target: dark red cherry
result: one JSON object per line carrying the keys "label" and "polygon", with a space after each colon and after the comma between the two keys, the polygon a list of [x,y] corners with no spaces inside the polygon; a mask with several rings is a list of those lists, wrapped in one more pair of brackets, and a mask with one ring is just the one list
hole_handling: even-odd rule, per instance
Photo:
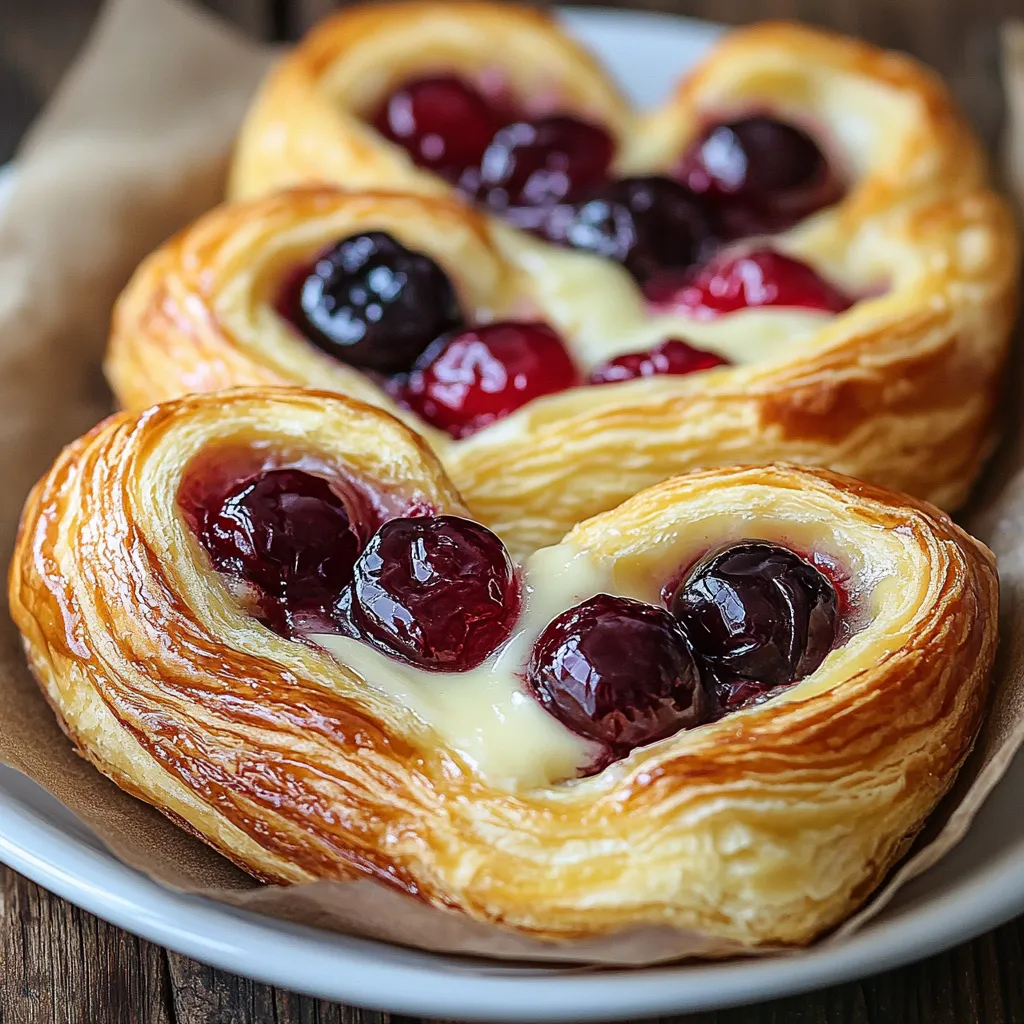
{"label": "dark red cherry", "polygon": [[603,384],[658,375],[684,375],[724,365],[729,365],[729,361],[715,353],[696,348],[681,340],[670,339],[649,350],[629,353],[619,356],[600,366],[591,373],[590,384]]}
{"label": "dark red cherry", "polygon": [[546,208],[575,199],[604,180],[614,152],[614,141],[604,128],[567,115],[556,115],[527,122],[523,121],[506,125],[496,133],[483,157],[480,169],[480,183],[475,199],[499,213],[518,207]]}
{"label": "dark red cherry", "polygon": [[806,264],[794,258],[769,249],[760,249],[741,255],[724,255],[713,260],[693,273],[681,276],[665,275],[650,281],[644,291],[649,304],[656,310],[684,312],[703,320],[750,307],[790,307],[834,313],[844,312],[853,301]]}
{"label": "dark red cherry", "polygon": [[301,333],[325,352],[355,367],[387,374],[408,371],[416,359],[436,337],[461,325],[462,317],[455,291],[445,272],[430,257],[407,249],[385,232],[369,232],[348,237],[320,256],[307,274],[298,276],[287,286],[278,307]]}
{"label": "dark red cherry", "polygon": [[724,232],[730,238],[783,230],[816,211],[837,202],[844,189],[815,141],[801,129],[768,116],[756,115],[709,127],[682,157],[678,176],[691,190],[716,202]]}
{"label": "dark red cherry", "polygon": [[703,682],[685,635],[675,618],[663,609],[627,598],[600,594],[555,617],[535,644],[527,669],[527,684],[541,705],[573,732],[606,745],[617,758],[634,748],[706,722],[714,715],[714,698]]}
{"label": "dark red cherry", "polygon": [[419,360],[399,396],[403,403],[429,423],[457,438],[466,436],[503,417],[535,398],[571,387],[579,382],[578,373],[566,348],[556,332],[543,323],[502,322],[483,326],[438,340]]}
{"label": "dark red cherry", "polygon": [[361,544],[344,503],[325,480],[294,468],[264,472],[239,484],[211,508],[189,510],[196,522],[199,539],[217,570],[239,578],[260,589],[264,613],[275,622],[279,612],[289,613],[330,607],[351,578]]}
{"label": "dark red cherry", "polygon": [[518,588],[512,563],[502,541],[484,526],[452,515],[393,519],[382,525],[355,563],[349,615],[360,636],[391,654],[429,671],[460,672],[477,666],[508,638],[519,610]]}
{"label": "dark red cherry", "polygon": [[405,149],[416,164],[431,170],[455,184],[467,168],[478,167],[492,139],[503,123],[502,113],[471,85],[456,76],[439,76],[409,81],[390,95],[370,121],[385,138]]}
{"label": "dark red cherry", "polygon": [[704,558],[685,577],[668,602],[669,609],[683,625],[695,651],[722,683],[736,687],[742,680],[765,690],[794,683],[816,670],[835,643],[839,619],[837,592],[829,580],[814,566],[787,548],[760,541],[743,541]]}
{"label": "dark red cherry", "polygon": [[622,264],[640,284],[667,270],[686,270],[707,256],[714,244],[712,224],[701,200],[686,188],[668,178],[652,176],[621,179],[596,189],[585,199],[573,205],[564,205],[554,209],[545,221],[543,232],[549,240],[612,259]]}

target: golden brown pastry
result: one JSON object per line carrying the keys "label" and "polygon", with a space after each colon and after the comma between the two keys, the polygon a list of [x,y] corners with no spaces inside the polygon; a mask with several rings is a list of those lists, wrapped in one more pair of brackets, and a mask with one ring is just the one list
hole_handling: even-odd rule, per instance
{"label": "golden brown pastry", "polygon": [[712,470],[666,481],[579,525],[515,569],[496,535],[468,519],[457,492],[424,442],[388,415],[350,399],[318,391],[247,389],[178,399],[140,414],[119,413],[67,448],[27,500],[10,576],[10,607],[43,690],[79,751],[119,785],[151,803],[261,879],[284,883],[368,876],[440,906],[556,941],[649,922],[692,930],[711,954],[811,940],[865,901],[949,787],[979,728],[996,641],[997,583],[992,555],[932,506],[824,471],[782,466]]}
{"label": "golden brown pastry", "polygon": [[[254,384],[292,384],[337,390],[395,412],[429,438],[474,513],[519,553],[555,541],[575,523],[669,476],[706,466],[781,460],[823,465],[955,508],[964,498],[992,442],[992,413],[1011,317],[1017,251],[1003,204],[988,192],[966,192],[925,205],[894,208],[834,244],[819,247],[820,234],[787,235],[775,247],[827,270],[837,286],[864,297],[843,312],[758,305],[714,317],[648,309],[629,274],[609,259],[558,249],[497,225],[449,198],[424,196],[347,195],[322,186],[215,209],[144,262],[116,306],[106,372],[122,405],[133,410],[186,392]],[[380,234],[405,248],[404,265],[427,268],[436,291],[451,289],[457,317],[427,330],[415,344],[421,349],[446,324],[463,331],[498,323],[546,322],[559,337],[540,336],[545,355],[526,365],[527,390],[513,393],[507,415],[456,439],[444,427],[460,423],[414,394],[408,403],[374,369],[353,365],[345,348],[328,344],[285,300],[296,277],[322,286],[318,255]],[[493,357],[476,343],[461,362],[448,360],[448,395],[463,381],[467,409],[515,392],[511,385],[494,386]],[[638,372],[646,373],[665,338],[683,354],[685,374],[663,373],[594,386],[588,382],[646,352]],[[410,312],[394,307],[408,322],[434,324],[438,313],[420,291]]]}

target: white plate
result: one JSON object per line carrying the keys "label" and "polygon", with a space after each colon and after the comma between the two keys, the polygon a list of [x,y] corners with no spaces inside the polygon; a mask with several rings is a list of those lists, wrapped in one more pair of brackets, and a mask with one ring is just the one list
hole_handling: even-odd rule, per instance
{"label": "white plate", "polygon": [[[1017,796],[1024,788],[1024,759],[1018,759],[983,810],[966,840],[937,867],[905,888],[874,923],[841,946],[818,949],[798,958],[674,966],[654,969],[581,974],[551,969],[532,969],[428,954],[294,926],[230,909],[208,900],[173,893],[120,863],[59,803],[19,773],[0,767],[0,860],[51,890],[107,920],[151,940],[224,969],[323,998],[414,1015],[530,1021],[597,1020],[694,1011],[771,998],[884,970],[943,949],[999,924],[1024,909],[1024,821]],[[717,31],[708,25],[663,16],[577,10],[565,14],[571,27],[601,54],[639,104],[650,104],[663,97],[677,74],[706,47]]]}

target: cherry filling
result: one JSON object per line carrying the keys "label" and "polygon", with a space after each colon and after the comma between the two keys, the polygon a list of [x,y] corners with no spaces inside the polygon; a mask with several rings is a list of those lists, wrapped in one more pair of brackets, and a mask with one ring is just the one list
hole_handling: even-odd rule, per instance
{"label": "cherry filling", "polygon": [[[473,197],[497,212],[509,212],[511,219],[516,220],[515,208],[547,209],[559,203],[574,200],[586,191],[605,180],[614,151],[613,141],[605,130],[584,121],[563,115],[507,124],[496,133],[481,162],[480,183]],[[530,227],[529,216],[520,215]]]}
{"label": "cherry filling", "polygon": [[304,613],[326,613],[351,579],[361,544],[346,504],[325,480],[295,468],[268,471],[240,482],[209,505],[182,502],[216,570],[242,580],[255,588],[259,617],[275,630],[287,635],[293,615]]}
{"label": "cherry filling", "polygon": [[705,557],[666,593],[667,609],[622,597],[600,594],[555,617],[536,641],[526,674],[528,687],[542,706],[575,733],[604,745],[610,759],[620,758],[633,749],[757,702],[814,672],[839,639],[840,603],[835,587],[816,567],[788,549],[762,541],[743,541]]}
{"label": "cherry filling", "polygon": [[817,568],[790,550],[762,541],[743,541],[704,558],[685,578],[668,600],[669,611],[682,623],[698,657],[710,668],[717,680],[726,711],[774,688],[790,685],[816,670],[837,641],[840,603],[834,586]]}
{"label": "cherry filling", "polygon": [[503,543],[482,525],[453,516],[416,514],[406,502],[404,518],[386,519],[364,546],[364,538],[387,512],[362,507],[357,493],[344,500],[325,479],[299,469],[258,469],[239,478],[233,469],[259,464],[255,452],[245,452],[239,460],[203,464],[182,484],[177,501],[216,570],[247,585],[243,600],[258,619],[285,638],[320,632],[344,633],[428,670],[459,672],[475,667],[507,639],[519,610],[519,589],[513,566]]}
{"label": "cherry filling", "polygon": [[759,249],[745,254],[720,256],[693,273],[679,277],[664,275],[651,281],[645,290],[645,296],[652,307],[661,311],[677,311],[702,319],[709,319],[745,308],[766,307],[792,307],[832,313],[841,313],[852,305],[852,300],[801,261],[770,249]]}
{"label": "cherry filling", "polygon": [[371,121],[379,133],[405,150],[417,165],[430,169],[457,186],[467,169],[479,168],[491,140],[506,121],[502,111],[467,83],[454,75],[418,79],[407,83],[389,96]]}
{"label": "cherry filling", "polygon": [[554,208],[543,224],[543,233],[551,241],[612,259],[622,264],[636,280],[643,284],[660,273],[689,269],[710,253],[714,245],[714,230],[704,203],[685,187],[666,177],[649,176],[623,179],[605,184],[577,203]]}
{"label": "cherry filling", "polygon": [[456,438],[464,437],[505,416],[535,398],[579,384],[579,376],[570,356],[559,336],[546,324],[506,322],[487,325],[440,339],[419,360],[399,393],[400,401],[425,420]]}
{"label": "cherry filling", "polygon": [[715,353],[699,349],[677,339],[670,339],[649,350],[629,353],[619,356],[600,366],[591,373],[590,384],[604,384],[657,375],[684,375],[718,366],[729,365],[729,361]]}
{"label": "cherry filling", "polygon": [[375,231],[348,237],[320,256],[308,271],[298,273],[285,287],[278,306],[281,312],[307,339],[324,351],[357,368],[388,374],[406,371],[438,335],[461,326],[463,320],[454,288],[443,270],[430,257],[407,249],[385,232]]}
{"label": "cherry filling", "polygon": [[614,758],[624,756],[629,750],[712,720],[715,708],[714,696],[703,682],[687,638],[677,620],[667,610],[630,599],[600,594],[554,618],[538,639],[527,667],[527,684],[541,705],[573,732],[603,744]]}
{"label": "cherry filling", "polygon": [[480,524],[452,516],[393,519],[383,524],[355,563],[353,586],[347,594],[348,614],[360,637],[389,653],[427,670],[455,672],[476,667],[508,638],[518,612],[519,596],[513,565],[501,540]]}
{"label": "cherry filling", "polygon": [[838,201],[845,190],[815,141],[801,129],[769,116],[756,115],[710,126],[687,150],[679,165],[678,178],[694,192],[710,201],[716,211],[725,236],[735,238],[784,230],[809,215]]}
{"label": "cherry filling", "polygon": [[438,173],[471,199],[515,220],[531,221],[530,210],[573,199],[606,178],[615,144],[605,129],[573,116],[559,114],[528,120],[510,102],[482,95],[473,85],[454,75],[419,78],[396,89],[369,119],[379,133],[404,149],[416,164]]}

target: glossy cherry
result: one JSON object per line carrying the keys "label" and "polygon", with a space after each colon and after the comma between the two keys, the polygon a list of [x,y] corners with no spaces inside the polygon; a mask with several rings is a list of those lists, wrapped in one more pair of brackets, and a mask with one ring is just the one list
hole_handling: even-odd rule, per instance
{"label": "glossy cherry", "polygon": [[418,79],[405,84],[390,95],[371,119],[371,123],[386,138],[405,149],[416,164],[430,169],[455,185],[468,168],[478,168],[489,145],[504,122],[503,112],[470,84],[454,75]]}
{"label": "glossy cherry", "polygon": [[395,519],[384,522],[355,563],[347,613],[359,636],[394,656],[431,671],[460,672],[477,666],[508,638],[519,609],[518,587],[512,563],[502,541],[485,527],[465,519],[448,515]]}
{"label": "glossy cherry", "polygon": [[683,625],[697,655],[726,687],[737,687],[746,682],[751,693],[791,684],[811,674],[822,662],[835,643],[839,619],[837,592],[829,580],[812,564],[786,548],[763,541],[743,541],[705,557],[686,576],[668,600],[669,609]]}
{"label": "glossy cherry", "polygon": [[579,382],[578,373],[566,348],[556,332],[543,323],[502,322],[483,326],[438,340],[419,360],[399,396],[402,402],[426,421],[456,437],[464,437],[505,416],[535,398],[571,387]]}
{"label": "glossy cherry", "polygon": [[742,309],[756,307],[789,307],[833,313],[843,312],[851,306],[853,301],[806,264],[794,258],[770,249],[760,249],[737,255],[724,254],[694,272],[682,276],[664,275],[650,281],[644,291],[649,304],[656,310],[682,312],[701,319],[709,319]]}
{"label": "glossy cherry", "polygon": [[555,617],[535,644],[527,669],[527,684],[541,705],[573,732],[601,743],[619,758],[630,750],[710,720],[714,713],[714,697],[702,679],[685,635],[676,619],[663,609],[627,598],[600,594]]}
{"label": "glossy cherry", "polygon": [[286,287],[278,308],[317,347],[345,362],[359,368],[387,374],[408,371],[415,360],[436,337],[461,325],[462,317],[454,288],[444,271],[429,256],[407,249],[385,232],[374,231],[347,237],[319,257],[307,273],[297,275]]}
{"label": "glossy cherry", "polygon": [[559,203],[573,200],[604,181],[614,152],[614,143],[610,135],[601,127],[568,115],[557,115],[530,121],[521,121],[506,125],[496,133],[482,159],[477,200],[499,213],[513,208],[549,208]]}
{"label": "glossy cherry", "polygon": [[713,225],[703,202],[685,187],[666,177],[648,176],[621,179],[600,187],[576,204],[564,205],[553,210],[545,222],[543,232],[549,240],[612,259],[623,264],[633,277],[642,283],[667,270],[686,270],[706,257],[715,244]]}
{"label": "glossy cherry", "polygon": [[604,384],[657,375],[684,375],[724,365],[729,365],[729,361],[715,353],[697,348],[679,339],[670,339],[649,350],[627,353],[617,357],[600,366],[591,373],[590,384]]}
{"label": "glossy cherry", "polygon": [[295,468],[264,472],[238,484],[212,506],[188,510],[196,523],[198,537],[218,571],[240,578],[258,589],[261,609],[273,626],[280,629],[280,619],[297,612],[328,609],[351,579],[361,544],[345,504],[325,480]]}
{"label": "glossy cherry", "polygon": [[800,128],[769,116],[754,115],[709,127],[684,154],[678,172],[679,179],[693,191],[715,202],[724,231],[730,238],[783,230],[812,213],[838,201],[844,189],[815,140]]}

